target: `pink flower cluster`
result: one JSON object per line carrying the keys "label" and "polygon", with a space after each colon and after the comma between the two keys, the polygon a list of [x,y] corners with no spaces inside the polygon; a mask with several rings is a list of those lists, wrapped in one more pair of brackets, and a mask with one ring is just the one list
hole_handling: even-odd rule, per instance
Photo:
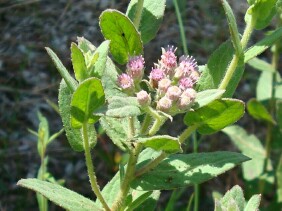
{"label": "pink flower cluster", "polygon": [[175,56],[176,48],[169,46],[165,49],[162,49],[162,53],[161,58],[151,71],[149,77],[149,83],[153,91],[150,95],[147,91],[136,89],[136,85],[139,84],[142,79],[144,72],[144,60],[142,56],[139,56],[131,58],[127,65],[127,71],[118,77],[118,84],[124,91],[128,91],[132,94],[136,93],[140,105],[145,106],[149,106],[151,103],[151,94],[154,96],[154,103],[151,105],[156,105],[156,109],[172,114],[180,113],[189,109],[194,103],[196,96],[196,92],[193,87],[198,80],[200,75],[198,69],[197,61],[191,56],[181,56],[178,61],[176,54]]}

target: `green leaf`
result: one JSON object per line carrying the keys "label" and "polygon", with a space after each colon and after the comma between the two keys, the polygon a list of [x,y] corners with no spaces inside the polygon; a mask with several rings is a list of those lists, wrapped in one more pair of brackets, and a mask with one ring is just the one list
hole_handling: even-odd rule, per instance
{"label": "green leaf", "polygon": [[[209,59],[206,67],[202,73],[197,85],[198,90],[201,91],[209,89],[217,89],[225,75],[227,69],[234,55],[234,50],[230,41],[227,41],[221,45],[218,49],[213,52]],[[224,97],[231,97],[235,91],[236,88],[241,78],[244,71],[244,62],[243,56],[241,56],[238,61],[238,65],[226,89],[226,91],[223,96]]]}
{"label": "green leaf", "polygon": [[265,71],[274,73],[276,71],[273,67],[273,66],[263,60],[260,59],[256,57],[248,61],[248,64],[255,69],[261,71]]}
{"label": "green leaf", "polygon": [[[265,149],[261,143],[257,138],[257,137],[252,134],[250,136],[243,128],[233,125],[235,126],[229,126],[222,130],[226,135],[228,135],[231,140],[238,148],[243,154],[251,158],[252,160],[245,163],[243,163],[243,177],[247,180],[249,181],[258,178],[263,172],[266,155]],[[270,162],[268,165],[268,169],[272,168]]]}
{"label": "green leaf", "polygon": [[39,121],[40,121],[37,135],[38,137],[37,147],[38,153],[41,157],[43,151],[46,151],[42,149],[46,149],[48,143],[49,135],[49,126],[48,121],[39,111],[37,114]]}
{"label": "green leaf", "polygon": [[[235,205],[237,205],[239,209],[237,210],[242,211],[244,210],[245,202],[245,201],[242,188],[240,186],[236,185],[226,193],[220,201],[222,206],[225,207],[230,207],[229,204],[235,202]],[[227,210],[229,210],[228,208]]]}
{"label": "green leaf", "polygon": [[105,38],[111,41],[110,46],[110,50],[114,58],[117,62],[121,64],[125,64],[128,60],[129,56],[140,55],[143,51],[143,47],[140,34],[139,34],[134,25],[127,16],[120,12],[116,10],[108,9],[103,12],[100,17],[100,24],[101,30]]}
{"label": "green leaf", "polygon": [[195,109],[197,109],[204,106],[221,97],[225,91],[226,90],[216,89],[209,89],[197,93],[194,106],[192,107]]}
{"label": "green leaf", "polygon": [[81,82],[87,78],[87,69],[83,53],[75,43],[72,43],[71,46],[71,53],[72,63],[76,79]]}
{"label": "green leaf", "polygon": [[233,12],[230,6],[226,0],[221,0],[227,19],[229,27],[230,35],[231,33],[231,38],[236,54],[239,55],[241,54],[243,50],[242,49],[241,43],[237,26],[235,17],[234,16]]}
{"label": "green leaf", "polygon": [[182,152],[181,146],[177,138],[172,137],[167,135],[157,135],[159,136],[155,136],[143,138],[138,138],[138,140],[137,141],[142,143],[145,147],[149,147],[157,151],[163,151],[167,153],[171,153]]}
{"label": "green leaf", "polygon": [[254,118],[258,120],[263,120],[269,122],[273,124],[276,124],[275,120],[273,118],[269,112],[267,110],[264,105],[259,102],[255,99],[254,98],[250,100],[249,100],[247,104],[247,109],[250,115]]}
{"label": "green leaf", "polygon": [[95,61],[94,66],[93,64],[91,68],[90,66],[90,76],[99,78],[100,79],[101,79],[104,73],[106,65],[109,48],[110,41],[109,40],[102,42],[102,44],[96,49],[95,54],[95,55],[99,55],[97,61]]}
{"label": "green leaf", "polygon": [[[83,141],[82,135],[80,129],[75,129],[71,127],[71,103],[72,93],[71,91],[63,80],[60,82],[59,94],[58,99],[59,97],[58,105],[59,103],[59,109],[62,120],[66,134],[66,135],[71,146],[75,151],[82,151],[84,150]],[[93,125],[88,125],[88,129],[90,146],[92,148],[95,146],[96,142],[96,133]]]}
{"label": "green leaf", "polygon": [[79,49],[82,51],[84,52],[82,53],[86,53],[90,51],[90,52],[94,52],[96,48],[92,43],[83,37],[77,37],[77,41]]}
{"label": "green leaf", "polygon": [[282,203],[282,154],[280,157],[279,163],[276,170],[277,190],[277,201],[278,203]]}
{"label": "green leaf", "polygon": [[[161,0],[157,1],[153,0],[144,0],[142,11],[142,14],[138,30],[141,32],[141,37],[144,44],[148,43],[151,40],[155,37],[157,32],[159,29],[164,15],[165,5],[166,0]],[[129,5],[128,6],[126,14],[130,19],[134,22],[136,11],[137,13],[136,8],[138,0],[131,0]]]}
{"label": "green leaf", "polygon": [[276,116],[278,125],[282,132],[282,101],[277,101],[276,104]]}
{"label": "green leaf", "polygon": [[141,114],[140,106],[138,102],[136,97],[121,97],[117,96],[109,99],[108,100],[109,106],[108,104],[108,109],[106,112],[106,116],[114,117],[119,118],[127,117],[132,116],[137,116]]}
{"label": "green leaf", "polygon": [[73,94],[71,102],[71,126],[74,128],[81,128],[83,124],[87,122],[90,123],[95,123],[98,119],[99,118],[92,115],[94,111],[105,103],[105,97],[103,88],[102,84],[100,80],[96,78],[89,78],[81,83]]}
{"label": "green leaf", "polygon": [[102,210],[95,205],[94,202],[77,193],[70,190],[59,185],[48,182],[43,181],[36,179],[22,179],[16,184],[21,186],[32,190],[37,192],[41,194],[59,206],[65,209],[72,211],[79,211]]}
{"label": "green leaf", "polygon": [[259,30],[264,28],[269,25],[269,23],[275,14],[276,10],[276,4],[277,0],[257,0],[253,2],[251,3],[253,3],[246,12],[245,19],[246,22],[250,22],[251,17],[253,17],[255,20],[255,29]]}
{"label": "green leaf", "polygon": [[[202,183],[219,175],[223,173],[241,163],[250,159],[241,154],[232,152],[213,152],[211,153],[179,154],[175,154],[170,156],[166,159],[161,162],[157,167],[146,173],[134,179],[131,184],[131,187],[138,190],[168,190]],[[144,163],[137,164],[137,168],[144,165]],[[147,163],[146,161],[143,162]]]}
{"label": "green leaf", "polygon": [[280,37],[281,39],[282,33],[282,27],[280,27],[270,34],[266,36],[265,37],[265,38],[260,41],[253,46],[248,49],[245,53],[244,63],[245,62],[246,63],[251,59],[257,56],[262,53],[268,48],[274,44]]}
{"label": "green leaf", "polygon": [[259,207],[261,199],[261,195],[259,194],[255,195],[253,195],[247,203],[246,207],[245,207],[244,211],[255,211],[259,210]]}
{"label": "green leaf", "polygon": [[198,132],[202,134],[211,134],[216,132],[229,125],[234,123],[240,119],[244,113],[244,104],[242,101],[235,99],[219,99],[221,100],[216,100],[209,104],[205,106],[194,111],[191,111],[186,114],[184,118],[184,123],[189,126],[190,125],[198,125]]}
{"label": "green leaf", "polygon": [[143,191],[132,190],[133,201],[128,207],[126,210],[127,211],[143,211],[145,210],[152,211],[156,209],[157,203],[160,196],[160,191],[147,192]]}
{"label": "green leaf", "polygon": [[50,48],[47,47],[45,48],[47,52],[51,58],[57,69],[62,77],[65,81],[71,91],[74,92],[77,86],[77,83],[72,77],[69,73],[67,69],[64,66],[60,60],[57,56]]}
{"label": "green leaf", "polygon": [[272,97],[273,81],[273,73],[263,71],[265,72],[261,72],[256,88],[256,97],[258,101],[262,101],[270,99]]}

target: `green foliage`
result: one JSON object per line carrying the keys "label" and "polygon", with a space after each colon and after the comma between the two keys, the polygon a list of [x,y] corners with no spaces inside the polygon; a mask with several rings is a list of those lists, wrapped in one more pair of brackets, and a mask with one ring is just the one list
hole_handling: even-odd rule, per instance
{"label": "green foliage", "polygon": [[277,0],[256,0],[254,1],[249,1],[251,4],[245,16],[245,20],[246,22],[250,22],[251,20],[250,21],[251,18],[255,19],[255,29],[262,29],[269,25],[269,23],[275,14],[276,10],[276,4]]}
{"label": "green foliage", "polygon": [[277,184],[278,188],[277,186],[277,201],[278,203],[282,203],[282,154],[280,157],[279,164],[278,164],[276,172]]}
{"label": "green foliage", "polygon": [[108,9],[103,12],[100,17],[100,24],[101,30],[105,38],[111,41],[110,46],[110,50],[114,58],[117,62],[121,64],[125,64],[128,60],[129,56],[140,55],[143,51],[143,47],[140,35],[133,24],[127,16],[120,12],[116,10],[112,10]]}
{"label": "green foliage", "polygon": [[[131,185],[132,188],[139,190],[166,190],[178,188],[192,185],[199,184],[217,176],[232,168],[241,163],[248,160],[249,158],[243,155],[237,153],[231,152],[213,152],[211,153],[183,154],[170,155],[167,159],[163,160],[157,167],[146,173],[134,179]],[[137,164],[137,168],[141,165],[143,163]]]}
{"label": "green foliage", "polygon": [[92,124],[96,122],[100,118],[93,115],[93,112],[100,107],[105,103],[105,97],[103,88],[102,84],[100,80],[96,78],[89,78],[81,83],[75,91],[72,96],[71,103],[71,126],[74,128],[81,128],[84,123],[87,123]]}
{"label": "green foliage", "polygon": [[142,143],[145,147],[149,147],[157,151],[163,151],[167,153],[171,153],[182,152],[182,150],[179,142],[178,139],[167,135],[160,135],[156,136],[149,137],[143,138],[138,138],[138,140],[137,141]]}
{"label": "green foliage", "polygon": [[226,0],[221,0],[223,6],[227,19],[232,42],[235,50],[236,54],[241,55],[242,51],[243,51],[241,43],[237,26],[236,20],[234,16],[233,12],[230,6]]}
{"label": "green foliage", "polygon": [[194,106],[192,107],[195,109],[197,109],[204,106],[221,97],[225,91],[226,90],[216,89],[209,89],[197,93]]}
{"label": "green foliage", "polygon": [[258,120],[261,120],[269,122],[273,124],[277,124],[271,115],[264,106],[264,105],[260,103],[260,102],[253,98],[254,99],[249,100],[247,104],[247,109],[250,115],[254,118]]}
{"label": "green foliage", "polygon": [[261,54],[262,53],[271,46],[280,38],[281,38],[282,34],[282,26],[271,33],[265,36],[265,38],[264,38],[257,43],[251,47],[245,52],[245,56],[244,61],[245,63],[249,61],[251,59]]}
{"label": "green foliage", "polygon": [[[62,120],[66,134],[66,135],[71,146],[75,151],[82,151],[84,150],[82,133],[81,133],[80,129],[74,129],[71,125],[71,105],[72,93],[71,91],[64,81],[63,79],[60,84],[59,93],[59,102],[58,100],[59,105],[59,109]],[[89,124],[88,126],[90,145],[90,147],[94,147],[96,143],[96,133],[94,127],[94,126]]]}
{"label": "green foliage", "polygon": [[[157,32],[159,29],[164,15],[165,7],[165,0],[156,1],[154,0],[144,0],[143,7],[141,12],[142,14],[140,22],[138,29],[141,33],[141,37],[144,44],[148,43],[151,40],[155,37]],[[126,14],[131,20],[133,23],[136,18],[136,14],[137,4],[138,0],[131,0],[128,6]]]}
{"label": "green foliage", "polygon": [[[207,65],[202,74],[199,81],[197,86],[199,91],[201,91],[209,89],[214,89],[218,88],[220,84],[226,73],[226,71],[234,55],[234,52],[231,41],[226,41],[226,42],[219,46],[219,48],[215,50],[209,59]],[[233,94],[242,76],[244,69],[244,60],[242,56],[240,56],[238,61],[238,65],[229,83],[223,96],[224,97],[231,97]]]}
{"label": "green foliage", "polygon": [[87,77],[87,69],[83,53],[75,43],[72,43],[71,46],[71,53],[72,63],[75,75],[75,78],[80,82],[86,79]]}
{"label": "green foliage", "polygon": [[[243,163],[242,168],[243,166],[243,175],[244,179],[249,180],[247,181],[253,180],[258,178],[262,175],[265,161],[266,157],[266,153],[264,148],[258,138],[254,135],[249,135],[244,129],[239,126],[233,125],[235,126],[230,126],[222,130],[224,133],[228,135],[231,140],[238,148],[243,154],[251,158],[253,160]],[[269,177],[271,178],[268,178],[269,182],[273,182],[273,178]],[[270,169],[272,168],[270,163],[269,162],[268,167]]]}
{"label": "green foliage", "polygon": [[21,186],[32,190],[37,192],[41,194],[59,206],[68,210],[73,211],[83,211],[98,210],[96,211],[102,210],[99,208],[90,200],[77,193],[70,190],[59,185],[48,182],[43,181],[36,179],[21,179],[17,184]]}
{"label": "green foliage", "polygon": [[248,64],[255,69],[261,71],[266,71],[274,73],[276,71],[273,67],[273,66],[263,60],[260,59],[256,57],[248,61]]}
{"label": "green foliage", "polygon": [[242,101],[235,99],[219,99],[221,100],[216,100],[209,104],[205,106],[194,111],[191,111],[186,114],[184,118],[184,123],[189,126],[193,125],[197,125],[198,132],[202,134],[210,134],[214,133],[231,124],[232,124],[241,118],[244,113],[244,104]]}

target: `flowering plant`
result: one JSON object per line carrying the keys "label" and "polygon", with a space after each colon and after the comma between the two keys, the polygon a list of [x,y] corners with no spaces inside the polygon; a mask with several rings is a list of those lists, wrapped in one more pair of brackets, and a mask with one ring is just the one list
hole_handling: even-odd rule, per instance
{"label": "flowering plant", "polygon": [[[245,155],[229,151],[219,152],[197,153],[196,131],[202,135],[212,134],[239,120],[244,115],[244,102],[231,98],[244,72],[244,64],[264,51],[282,35],[281,29],[266,36],[259,44],[245,50],[253,30],[266,27],[275,13],[276,1],[248,1],[250,6],[246,14],[246,27],[241,39],[233,13],[226,0],[221,0],[228,20],[231,37],[214,52],[206,65],[199,66],[193,56],[185,55],[177,59],[176,50],[172,45],[163,50],[160,59],[151,69],[147,67],[143,57],[143,45],[149,42],[156,34],[164,12],[165,0],[131,0],[126,13],[108,9],[101,14],[100,19],[101,30],[106,40],[97,48],[83,37],[71,44],[71,55],[75,78],[72,77],[56,55],[50,48],[46,49],[63,78],[59,90],[59,109],[69,143],[75,151],[84,151],[91,187],[97,198],[95,202],[58,185],[35,179],[23,179],[17,184],[36,191],[63,208],[70,210],[154,210],[161,190],[170,190],[193,185],[197,191],[197,185],[221,174],[241,163],[250,160]],[[100,191],[91,157],[91,149],[95,146],[97,139],[94,124],[99,123],[115,145],[129,155],[126,165],[121,163],[119,171],[107,185]],[[239,210],[254,210],[258,208],[260,198],[257,194],[247,206],[239,189],[235,188],[217,203],[218,210],[228,210],[232,206]],[[184,113],[183,122],[187,127],[179,136],[157,135],[166,121],[174,121],[174,116]],[[195,153],[183,153],[182,145],[194,133]],[[121,72],[108,55],[109,50],[114,61],[125,66]],[[194,203],[197,211],[198,197],[196,192]],[[235,196],[240,192],[240,197]]]}

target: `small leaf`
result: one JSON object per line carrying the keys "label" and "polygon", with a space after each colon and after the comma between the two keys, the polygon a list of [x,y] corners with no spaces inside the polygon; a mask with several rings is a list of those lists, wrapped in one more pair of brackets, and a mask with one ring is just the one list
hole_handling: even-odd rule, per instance
{"label": "small leaf", "polygon": [[[213,152],[211,153],[183,154],[175,154],[170,156],[166,159],[161,162],[157,167],[146,173],[134,179],[131,184],[131,187],[138,190],[168,190],[202,183],[219,175],[234,167],[242,162],[249,160],[250,159],[241,154],[232,152]],[[137,169],[147,163],[145,159],[145,161],[137,165]]]}
{"label": "small leaf", "polygon": [[260,59],[256,57],[248,61],[248,64],[252,67],[257,70],[262,71],[272,72],[273,73],[277,71],[273,68],[273,66],[263,60]]}
{"label": "small leaf", "polygon": [[198,125],[198,132],[202,134],[211,134],[216,132],[227,126],[236,122],[243,116],[244,112],[244,104],[242,101],[234,99],[219,99],[221,100],[216,100],[209,104],[205,106],[194,111],[191,111],[186,114],[184,118],[184,123],[189,126],[190,125]]}
{"label": "small leaf", "polygon": [[251,2],[253,3],[249,8],[246,13],[245,17],[245,21],[247,22],[251,21],[250,20],[252,16],[255,20],[255,29],[259,30],[264,28],[269,25],[269,23],[275,14],[276,10],[276,4],[277,0],[258,0]]}
{"label": "small leaf", "polygon": [[235,50],[236,54],[239,55],[242,53],[242,48],[241,43],[237,26],[235,17],[234,16],[233,12],[230,6],[226,0],[221,0],[226,16],[228,21],[229,29],[231,35],[231,39]]}
{"label": "small leaf", "polygon": [[135,27],[128,17],[122,13],[116,10],[108,9],[103,12],[100,17],[100,24],[101,30],[105,38],[111,41],[110,46],[110,50],[114,58],[117,62],[121,64],[125,64],[128,60],[129,56],[140,55],[143,51],[143,47],[140,35],[137,31]]}
{"label": "small leaf", "polygon": [[192,107],[195,109],[197,109],[204,106],[221,97],[225,91],[226,90],[216,89],[209,89],[197,93],[195,101],[195,105]]}
{"label": "small leaf", "polygon": [[258,211],[259,209],[260,202],[261,200],[261,195],[259,194],[255,195],[253,195],[247,203],[246,207],[245,207],[244,211]]}
{"label": "small leaf", "polygon": [[60,60],[57,56],[50,48],[47,47],[45,48],[47,52],[51,58],[57,69],[62,77],[65,81],[68,86],[72,92],[74,92],[77,86],[77,83],[72,77],[69,73],[67,69],[64,66]]}
{"label": "small leaf", "polygon": [[43,181],[36,179],[21,179],[17,184],[21,186],[32,190],[37,192],[41,194],[59,206],[65,209],[72,211],[78,211],[102,210],[95,205],[94,202],[77,193],[70,190],[59,185],[48,182]]}
{"label": "small leaf", "polygon": [[93,116],[93,112],[98,108],[103,105],[105,101],[105,97],[103,87],[100,80],[96,78],[89,78],[81,83],[73,94],[71,102],[71,124],[73,128],[81,128],[83,124],[87,122],[92,123],[96,122],[98,119],[98,117]]}
{"label": "small leaf", "polygon": [[266,36],[260,41],[253,46],[248,49],[245,53],[244,63],[245,61],[245,63],[249,61],[251,59],[257,56],[262,53],[268,48],[274,44],[277,40],[281,38],[282,34],[282,27],[280,27],[270,34]]}
{"label": "small leaf", "polygon": [[282,101],[277,101],[276,104],[276,116],[278,125],[282,132]]}
{"label": "small leaf", "polygon": [[143,138],[138,138],[138,140],[136,141],[143,143],[143,144],[145,147],[149,147],[157,151],[163,151],[167,153],[172,153],[181,152],[182,150],[179,142],[178,139],[167,135],[158,135],[160,136],[155,136]]}
{"label": "small leaf", "polygon": [[87,69],[83,53],[75,43],[72,43],[71,46],[71,53],[72,63],[76,79],[81,82],[87,78]]}
{"label": "small leaf", "polygon": [[259,79],[257,83],[256,90],[256,97],[258,101],[262,101],[270,99],[272,97],[273,81],[273,73],[263,71],[265,72],[261,72]]}
{"label": "small leaf", "polygon": [[[80,129],[75,129],[71,127],[71,103],[72,93],[71,91],[63,80],[62,80],[60,84],[58,99],[59,97],[58,105],[59,103],[59,109],[62,120],[66,134],[66,135],[71,146],[75,151],[82,151],[84,150],[82,134]],[[95,146],[96,142],[96,132],[93,125],[88,125],[88,130],[90,146],[92,148]]]}
{"label": "small leaf", "polygon": [[[222,130],[226,135],[228,135],[231,140],[239,149],[243,154],[251,158],[252,160],[245,163],[243,163],[243,177],[247,180],[249,181],[258,178],[263,172],[266,155],[265,149],[258,138],[252,134],[250,136],[243,128],[233,125],[235,126],[229,126]],[[268,165],[268,169],[272,168],[270,162]]]}
{"label": "small leaf", "polygon": [[155,210],[157,205],[158,200],[160,196],[160,191],[151,191],[147,192],[143,191],[132,190],[133,202],[130,204],[126,210],[127,211],[133,211]]}
{"label": "small leaf", "polygon": [[242,211],[244,210],[245,202],[243,191],[241,187],[237,185],[236,185],[226,193],[220,201],[222,206],[227,207],[228,207],[229,204],[235,202],[235,203],[238,207],[240,211]]}
{"label": "small leaf", "polygon": [[[157,1],[153,0],[144,0],[143,7],[141,12],[142,14],[138,30],[141,32],[141,38],[145,45],[147,43],[155,37],[157,32],[159,29],[164,15],[165,7],[165,0],[161,0]],[[131,0],[128,6],[126,14],[130,19],[134,22],[136,12],[137,8],[136,8],[138,0]]]}
{"label": "small leaf", "polygon": [[[100,45],[96,50],[94,55],[94,59],[97,59],[90,69],[90,76],[99,78],[100,79],[101,79],[105,70],[107,59],[109,48],[110,41],[106,40],[108,41],[105,41],[101,44]],[[95,58],[95,55],[99,55],[98,57],[96,56]]]}
{"label": "small leaf", "polygon": [[106,116],[114,117],[119,118],[132,116],[136,116],[141,114],[140,106],[138,102],[136,97],[121,97],[115,96],[117,97],[113,97],[108,100],[109,106],[108,104],[108,109],[106,112]]}
{"label": "small leaf", "polygon": [[92,43],[83,37],[77,37],[77,41],[79,49],[82,51],[84,52],[82,53],[86,53],[90,51],[90,52],[94,52],[96,48]]}
{"label": "small leaf", "polygon": [[263,120],[269,122],[273,124],[276,124],[275,120],[274,120],[270,114],[264,106],[264,105],[259,102],[255,99],[254,98],[250,100],[249,100],[247,104],[247,109],[250,115],[254,118],[258,120]]}

